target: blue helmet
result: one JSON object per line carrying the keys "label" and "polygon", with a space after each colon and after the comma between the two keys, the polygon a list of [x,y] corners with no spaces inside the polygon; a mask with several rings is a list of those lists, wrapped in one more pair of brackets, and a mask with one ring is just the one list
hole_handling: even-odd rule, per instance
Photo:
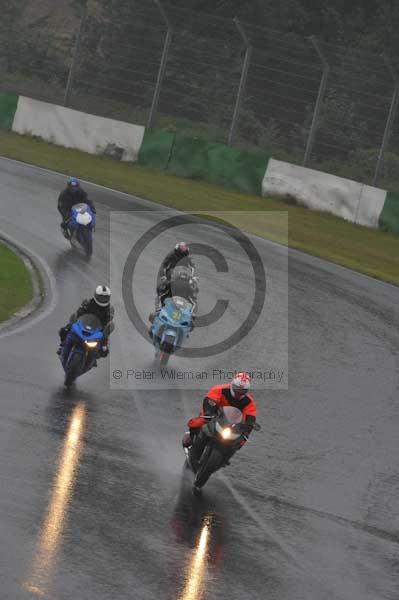
{"label": "blue helmet", "polygon": [[68,180],[68,186],[74,188],[76,188],[80,186],[78,179],[74,177],[69,177]]}

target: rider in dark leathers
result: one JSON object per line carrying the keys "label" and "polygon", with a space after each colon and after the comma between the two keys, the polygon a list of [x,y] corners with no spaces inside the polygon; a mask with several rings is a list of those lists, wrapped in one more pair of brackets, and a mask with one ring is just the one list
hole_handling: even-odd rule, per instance
{"label": "rider in dark leathers", "polygon": [[[149,319],[152,324],[164,303],[166,299],[175,296],[182,297],[192,304],[193,308],[193,315],[192,317],[193,323],[195,318],[196,302],[198,291],[197,279],[194,275],[195,265],[189,255],[189,246],[184,242],[179,242],[172,251],[167,254],[160,267],[158,272],[155,305],[155,311],[149,314]],[[149,334],[152,338],[152,329],[150,326]]]}
{"label": "rider in dark leathers", "polygon": [[89,199],[87,193],[80,185],[79,181],[74,177],[70,177],[68,180],[67,186],[59,195],[57,208],[62,218],[61,228],[65,237],[68,237],[68,233],[67,222],[70,216],[72,206],[81,203],[86,203],[95,214],[96,210],[93,201]]}
{"label": "rider in dark leathers", "polygon": [[78,320],[83,314],[92,314],[98,318],[103,328],[103,336],[102,345],[99,354],[100,358],[108,355],[109,351],[108,346],[108,338],[114,328],[113,320],[114,310],[110,303],[111,292],[107,285],[98,285],[94,295],[90,300],[84,300],[76,312],[71,315],[69,323],[59,330],[60,342],[61,344],[58,353],[67,356],[70,351],[70,345],[72,341],[68,336],[72,324]]}
{"label": "rider in dark leathers", "polygon": [[198,287],[196,278],[192,275],[192,271],[186,267],[182,266],[176,266],[173,271],[170,280],[160,284],[158,287],[159,296],[159,301],[162,307],[164,304],[166,299],[175,296],[181,297],[187,300],[195,309],[198,292]]}
{"label": "rider in dark leathers", "polygon": [[159,269],[158,274],[158,284],[162,277],[166,277],[167,280],[169,280],[171,276],[173,270],[177,265],[186,267],[191,268],[193,272],[195,267],[194,263],[189,255],[189,247],[185,242],[181,242],[176,244],[175,248],[170,252],[167,255],[164,259]]}
{"label": "rider in dark leathers", "polygon": [[[159,294],[156,299],[156,309],[149,316],[149,321],[152,323],[159,312],[164,305],[166,300],[174,296],[177,296],[186,300],[192,305],[192,312],[191,316],[192,320],[192,325],[191,332],[194,328],[195,316],[197,305],[197,300],[198,290],[197,279],[193,276],[190,268],[177,266],[173,270],[170,281],[161,282],[157,290]],[[150,337],[152,337],[152,327],[150,327],[149,332]]]}

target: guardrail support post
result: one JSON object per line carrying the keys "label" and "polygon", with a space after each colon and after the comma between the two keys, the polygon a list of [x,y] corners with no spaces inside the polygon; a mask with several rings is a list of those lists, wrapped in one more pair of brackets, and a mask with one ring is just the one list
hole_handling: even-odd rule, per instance
{"label": "guardrail support post", "polygon": [[72,91],[77,65],[85,23],[86,23],[87,13],[87,2],[85,2],[82,9],[82,14],[79,28],[76,39],[71,62],[64,98],[64,106],[67,107],[69,103],[70,97]]}
{"label": "guardrail support post", "polygon": [[373,185],[377,186],[380,177],[383,171],[385,153],[388,146],[392,131],[393,126],[397,111],[399,95],[399,79],[397,74],[394,70],[388,58],[384,57],[387,66],[393,78],[395,85],[388,116],[379,153],[375,172],[373,181]]}
{"label": "guardrail support post", "polygon": [[246,50],[241,75],[235,106],[230,128],[228,139],[228,145],[232,144],[238,123],[242,102],[245,92],[247,77],[252,54],[252,47],[245,31],[237,16],[233,20],[246,47]]}
{"label": "guardrail support post", "polygon": [[158,108],[161,89],[165,73],[171,43],[173,34],[173,27],[160,1],[161,0],[154,0],[160,11],[167,26],[167,31],[164,44],[161,61],[159,68],[156,84],[152,100],[150,111],[147,122],[147,128],[151,128],[154,124],[155,118]]}
{"label": "guardrail support post", "polygon": [[307,141],[303,162],[303,167],[308,163],[312,153],[316,134],[317,131],[322,104],[325,94],[330,67],[314,35],[309,38],[313,45],[323,65],[323,72],[321,81],[315,106],[311,125]]}

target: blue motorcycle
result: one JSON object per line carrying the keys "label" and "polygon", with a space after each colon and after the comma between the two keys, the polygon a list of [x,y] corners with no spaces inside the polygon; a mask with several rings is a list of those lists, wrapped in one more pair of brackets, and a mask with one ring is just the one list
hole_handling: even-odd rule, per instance
{"label": "blue motorcycle", "polygon": [[164,305],[159,311],[154,318],[151,329],[151,337],[156,350],[155,357],[160,365],[167,365],[170,355],[178,351],[182,346],[185,339],[193,328],[193,312],[194,306],[182,297],[174,296],[176,297],[166,299]]}
{"label": "blue motorcycle", "polygon": [[95,215],[89,206],[85,203],[75,204],[72,208],[70,216],[67,222],[69,237],[72,247],[76,248],[78,243],[83,249],[87,257],[90,258],[93,252],[93,232],[95,225]]}
{"label": "blue motorcycle", "polygon": [[73,324],[65,340],[60,357],[65,373],[65,386],[68,387],[81,375],[87,372],[96,365],[96,362],[104,335],[102,325],[98,318],[92,314],[84,314]]}

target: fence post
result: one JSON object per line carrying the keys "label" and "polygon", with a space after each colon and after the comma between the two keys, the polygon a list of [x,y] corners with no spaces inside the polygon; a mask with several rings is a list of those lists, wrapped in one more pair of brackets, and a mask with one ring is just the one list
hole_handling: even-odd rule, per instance
{"label": "fence post", "polygon": [[375,172],[373,181],[373,185],[377,187],[380,176],[383,170],[385,152],[390,139],[398,105],[399,93],[399,79],[397,74],[394,70],[388,58],[384,57],[387,66],[393,78],[395,85],[388,116],[379,153]]}
{"label": "fence post", "polygon": [[311,125],[307,141],[303,162],[303,166],[306,166],[311,156],[318,125],[321,108],[325,93],[330,69],[330,67],[314,35],[309,38],[313,45],[323,65],[323,72],[321,81],[315,106]]}
{"label": "fence post", "polygon": [[170,46],[172,39],[173,31],[173,27],[160,1],[161,0],[154,0],[160,11],[167,26],[167,31],[165,39],[161,61],[158,72],[157,80],[152,100],[151,108],[147,122],[147,128],[152,128],[158,108],[160,93],[166,69]]}
{"label": "fence post", "polygon": [[243,97],[245,92],[247,78],[252,52],[252,47],[244,29],[238,18],[235,16],[233,20],[246,47],[246,50],[243,64],[239,86],[233,115],[228,138],[228,145],[232,144],[237,126]]}
{"label": "fence post", "polygon": [[82,14],[79,28],[75,43],[66,87],[65,91],[64,100],[64,106],[67,107],[68,106],[70,97],[72,90],[80,49],[82,37],[87,16],[87,2],[85,2],[82,9]]}

